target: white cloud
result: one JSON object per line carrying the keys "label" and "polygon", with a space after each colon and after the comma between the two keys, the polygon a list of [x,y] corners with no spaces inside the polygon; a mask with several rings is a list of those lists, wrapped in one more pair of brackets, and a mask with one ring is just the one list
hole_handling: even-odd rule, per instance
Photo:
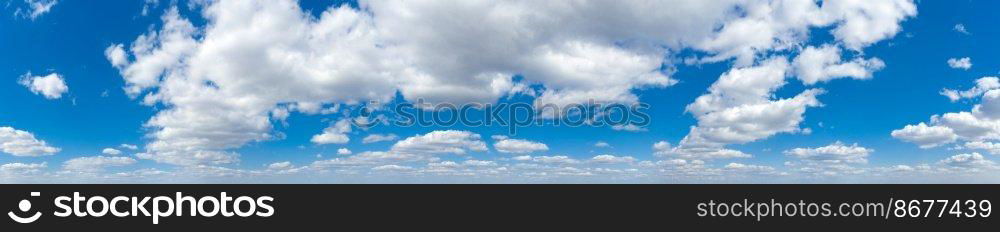
{"label": "white cloud", "polygon": [[18,83],[28,88],[32,93],[41,95],[48,99],[60,99],[64,93],[68,92],[69,89],[61,75],[57,73],[52,73],[45,76],[33,76],[30,71],[20,77]]}
{"label": "white cloud", "polygon": [[954,101],[965,98],[980,98],[979,104],[975,104],[970,111],[955,112],[938,115],[931,115],[929,123],[922,123],[915,125],[908,125],[902,129],[893,131],[893,136],[900,139],[918,144],[923,148],[931,148],[961,140],[973,142],[980,141],[993,141],[1000,140],[1000,88],[1000,84],[996,77],[985,77],[977,80],[977,86],[965,91],[959,91],[946,89],[941,93]]}
{"label": "white cloud", "polygon": [[353,153],[352,151],[346,148],[341,148],[337,150],[337,154],[340,155],[349,155]]}
{"label": "white cloud", "polygon": [[638,132],[647,131],[647,129],[638,126],[633,124],[622,124],[618,125],[613,125],[612,128],[614,130],[619,131]]}
{"label": "white cloud", "polygon": [[873,43],[889,38],[901,31],[900,22],[917,14],[917,8],[913,1],[907,0],[889,0],[887,1],[823,1],[823,9],[831,16],[841,18],[842,22],[833,32],[834,36],[843,42],[847,48],[858,50]]}
{"label": "white cloud", "polygon": [[799,159],[813,161],[832,163],[867,163],[867,156],[875,150],[859,146],[855,144],[848,146],[839,141],[827,146],[815,148],[797,148],[785,151],[785,154]]}
{"label": "white cloud", "polygon": [[363,152],[359,154],[347,157],[340,157],[328,160],[322,160],[313,162],[312,166],[317,168],[342,167],[355,167],[364,166],[383,165],[389,163],[402,163],[413,162],[427,159],[427,156],[416,154],[393,152]]}
{"label": "white cloud", "polygon": [[51,10],[58,2],[58,0],[24,0],[24,1],[28,8],[26,9],[18,8],[14,15],[19,15],[23,17],[29,18],[33,20],[51,11]]}
{"label": "white cloud", "polygon": [[567,156],[537,156],[532,158],[532,161],[541,163],[550,164],[564,164],[562,165],[575,164],[580,163],[580,161],[569,157]]}
{"label": "white cloud", "polygon": [[16,156],[26,156],[33,157],[51,155],[60,151],[62,149],[50,146],[44,141],[36,139],[32,133],[25,131],[19,130],[9,127],[0,127],[0,151]]}
{"label": "white cloud", "polygon": [[350,139],[347,134],[352,131],[352,127],[351,122],[347,119],[341,119],[334,124],[324,130],[322,134],[319,134],[312,137],[311,142],[322,145],[325,144],[344,144],[350,141]]}
{"label": "white cloud", "polygon": [[728,170],[740,172],[763,173],[768,173],[776,171],[776,169],[770,166],[754,165],[738,163],[730,163],[723,167]]}
{"label": "white cloud", "polygon": [[496,162],[492,161],[476,160],[467,160],[463,162],[464,165],[473,166],[495,166],[497,165]]}
{"label": "white cloud", "polygon": [[285,161],[283,162],[278,162],[270,164],[267,167],[268,170],[276,170],[274,171],[288,170],[294,168],[294,166],[289,161]]}
{"label": "white cloud", "polygon": [[9,163],[0,165],[0,174],[10,174],[21,175],[28,174],[37,173],[46,168],[47,168],[47,163]]}
{"label": "white cloud", "polygon": [[971,58],[967,57],[963,57],[965,58],[951,58],[947,60],[949,67],[956,69],[960,69],[967,70],[971,68],[972,66]]}
{"label": "white cloud", "polygon": [[962,91],[957,90],[947,89],[942,90],[941,94],[947,97],[952,101],[956,101],[967,98],[974,98],[978,97],[982,95],[988,91],[996,89],[1000,89],[1000,78],[994,77],[984,77],[976,80],[976,86],[968,90]]}
{"label": "white cloud", "polygon": [[[686,108],[699,121],[677,147],[671,147],[667,144],[656,151],[657,155],[699,159],[751,157],[743,152],[724,148],[730,144],[741,144],[764,139],[779,133],[803,133],[798,125],[802,122],[806,108],[822,106],[816,97],[826,91],[820,89],[808,89],[791,98],[775,99],[774,91],[786,84],[786,77],[795,74],[805,84],[809,85],[839,77],[850,77],[858,79],[869,79],[872,72],[883,68],[884,64],[876,58],[855,60],[847,62],[840,61],[840,49],[832,45],[824,45],[820,48],[808,47],[790,65],[785,57],[771,57],[764,55],[771,51],[788,49],[797,44],[804,43],[810,27],[836,25],[832,32],[840,45],[858,52],[871,44],[891,37],[900,31],[899,22],[916,14],[916,8],[912,1],[830,1],[818,6],[813,2],[774,1],[770,6],[757,5],[745,7],[747,17],[734,19],[721,27],[718,37],[702,45],[729,52],[718,53],[723,58],[736,56],[736,66],[721,76],[710,88],[708,94],[699,97]],[[796,70],[789,70],[793,64]],[[756,59],[763,56],[762,62]]]}
{"label": "white cloud", "polygon": [[396,165],[381,165],[383,166],[379,166],[372,168],[372,170],[377,171],[392,171],[396,172],[403,171],[410,171],[414,169],[412,167]]}
{"label": "white cloud", "polygon": [[610,164],[619,163],[632,163],[637,161],[638,160],[633,157],[629,156],[618,156],[610,155],[604,154],[606,155],[600,155],[596,156],[591,159],[591,162],[600,163]]}
{"label": "white cloud", "polygon": [[401,153],[424,154],[453,154],[462,155],[467,153],[467,151],[479,151],[477,152],[487,151],[486,145],[481,139],[480,135],[468,131],[446,130],[441,131],[435,131],[422,135],[413,136],[398,142],[392,146],[391,151]]}
{"label": "white cloud", "polygon": [[549,150],[548,146],[543,143],[533,141],[516,139],[511,139],[504,137],[496,137],[497,141],[493,145],[496,150],[502,153],[506,153],[523,154]]}
{"label": "white cloud", "polygon": [[812,85],[820,82],[824,82],[838,78],[869,79],[872,77],[872,73],[881,69],[885,66],[884,62],[877,58],[865,59],[858,58],[844,63],[841,59],[841,48],[829,45],[825,45],[818,48],[810,46],[806,48],[794,59],[793,64],[795,69],[796,77],[807,85]]}
{"label": "white cloud", "polygon": [[112,148],[106,148],[102,150],[102,154],[115,156],[123,154],[122,153],[122,151]]}
{"label": "white cloud", "polygon": [[970,34],[964,24],[956,24],[953,28],[955,31],[963,34],[968,35]]}
{"label": "white cloud", "polygon": [[235,163],[239,161],[238,155],[231,152],[208,150],[197,150],[193,151],[175,150],[171,150],[167,151],[160,151],[153,153],[144,152],[135,154],[136,157],[140,159],[152,160],[157,162],[177,165],[188,166],[208,164],[215,164],[213,165]]}
{"label": "white cloud", "polygon": [[112,66],[117,68],[121,68],[129,64],[128,55],[124,48],[124,45],[120,44],[117,44],[107,47],[104,54],[107,59],[111,62]]}
{"label": "white cloud", "polygon": [[[197,27],[172,9],[162,16],[163,26],[140,36],[128,46],[116,44],[104,51],[111,64],[119,69],[126,83],[125,91],[147,105],[166,106],[144,125],[150,129],[146,158],[177,164],[223,163],[238,160],[238,155],[229,151],[249,144],[274,138],[270,120],[281,120],[273,111],[288,104],[324,105],[375,100],[387,102],[399,91],[406,100],[422,99],[427,102],[488,103],[525,89],[526,84],[537,85],[540,94],[535,100],[536,106],[594,101],[628,103],[639,101],[633,90],[674,85],[672,52],[690,49],[709,55],[700,62],[720,62],[735,58],[738,67],[753,64],[756,58],[770,51],[786,50],[805,41],[811,27],[830,27],[837,42],[856,52],[870,44],[893,36],[900,30],[899,22],[917,13],[911,0],[869,1],[832,1],[821,4],[811,1],[712,1],[690,0],[643,2],[584,1],[571,3],[555,1],[360,1],[361,10],[343,6],[327,8],[316,18],[299,7],[297,1],[225,0],[193,5],[205,19],[204,26]],[[796,98],[719,109],[718,117],[737,114],[745,121],[772,119],[744,112],[765,110],[793,116],[781,119],[794,123],[804,107],[816,105],[814,90]],[[796,129],[783,125],[761,125],[765,130],[751,133],[738,126],[711,126],[706,112],[697,134],[708,136],[727,134],[753,140]],[[513,80],[515,73],[524,77],[519,83]],[[681,142],[681,147],[692,148],[692,142]]]}
{"label": "white cloud", "polygon": [[122,144],[118,147],[130,150],[138,150],[138,146],[137,145],[127,144]]}
{"label": "white cloud", "polygon": [[130,157],[116,157],[96,156],[91,157],[81,157],[68,160],[64,162],[63,169],[71,171],[82,172],[99,172],[110,167],[115,167],[128,166],[137,163],[137,161]]}
{"label": "white cloud", "polygon": [[802,131],[798,126],[804,118],[805,108],[822,106],[815,97],[825,92],[820,89],[808,89],[791,98],[783,99],[774,99],[773,91],[784,85],[789,65],[784,57],[770,59],[757,66],[742,68],[735,68],[723,74],[710,88],[708,94],[699,97],[687,107],[687,111],[693,114],[698,121],[698,125],[691,128],[689,134],[683,138],[677,147],[669,147],[669,144],[658,144],[657,154],[697,159],[742,158],[751,156],[739,151],[724,148],[729,144],[742,144],[766,138],[779,133],[797,133]]}
{"label": "white cloud", "polygon": [[920,123],[916,125],[908,125],[901,129],[892,131],[891,134],[894,138],[917,144],[923,149],[931,148],[954,142],[958,137],[951,128],[940,126],[929,126],[924,123]]}
{"label": "white cloud", "polygon": [[338,157],[333,159],[316,161],[310,166],[322,169],[337,167],[348,168],[409,163],[420,161],[435,161],[439,159],[437,155],[453,154],[458,155],[464,155],[471,151],[482,152],[487,150],[486,144],[481,139],[480,135],[468,131],[445,130],[441,131],[435,131],[422,135],[417,135],[397,142],[387,151],[368,151],[346,157]]}
{"label": "white cloud", "polygon": [[[962,169],[973,169],[978,170],[985,169],[990,170],[999,168],[993,161],[985,159],[985,157],[978,153],[970,153],[966,154],[961,154],[949,157],[949,158],[939,161],[939,163],[948,167]],[[967,171],[975,171],[973,170],[964,170]]]}
{"label": "white cloud", "polygon": [[608,143],[603,141],[599,141],[595,143],[594,146],[600,148],[609,148],[612,146]]}
{"label": "white cloud", "polygon": [[971,142],[967,142],[962,146],[966,149],[981,150],[985,150],[994,155],[1000,154],[1000,143],[989,142],[979,141],[973,141]]}
{"label": "white cloud", "polygon": [[372,134],[367,136],[363,139],[362,143],[366,144],[387,141],[394,141],[399,139],[398,135],[392,134]]}

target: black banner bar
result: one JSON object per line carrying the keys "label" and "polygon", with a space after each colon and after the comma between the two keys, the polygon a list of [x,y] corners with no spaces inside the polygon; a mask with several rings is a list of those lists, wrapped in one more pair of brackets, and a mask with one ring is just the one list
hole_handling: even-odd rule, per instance
{"label": "black banner bar", "polygon": [[[0,194],[0,210],[7,215],[0,221],[0,228],[43,230],[58,229],[128,230],[200,228],[206,226],[236,230],[310,230],[325,231],[350,228],[381,229],[438,229],[463,230],[551,228],[555,229],[600,228],[622,231],[673,230],[683,228],[778,228],[782,229],[875,228],[939,228],[943,229],[996,228],[998,215],[992,214],[992,204],[1000,201],[1000,185],[3,185]],[[28,220],[37,215],[32,222],[20,223],[15,220]]]}

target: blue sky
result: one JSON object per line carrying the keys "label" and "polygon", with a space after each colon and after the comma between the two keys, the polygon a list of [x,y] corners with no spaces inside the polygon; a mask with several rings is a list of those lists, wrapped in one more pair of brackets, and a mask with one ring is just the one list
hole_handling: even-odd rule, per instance
{"label": "blue sky", "polygon": [[[984,92],[954,101],[941,94],[943,89],[970,90],[981,78],[999,75],[1000,61],[996,57],[998,32],[994,1],[886,1],[887,6],[844,6],[845,11],[887,15],[886,20],[864,21],[873,28],[837,33],[862,16],[818,10],[827,15],[810,25],[798,25],[802,20],[781,21],[777,12],[767,25],[796,36],[765,39],[774,43],[756,44],[745,35],[726,40],[724,30],[740,20],[759,19],[750,11],[764,5],[777,9],[780,1],[719,2],[694,23],[672,22],[687,17],[665,6],[616,19],[615,14],[641,9],[618,5],[596,15],[583,5],[576,12],[557,4],[529,7],[530,3],[511,4],[398,2],[283,1],[236,4],[226,1],[187,2],[153,1],[100,2],[58,1],[46,11],[30,4],[51,2],[8,0],[0,13],[0,121],[0,126],[31,134],[33,138],[7,136],[0,164],[11,164],[0,180],[7,182],[140,182],[298,182],[321,183],[356,182],[491,182],[710,183],[997,182],[996,156],[983,147],[998,139],[986,132],[973,135],[963,132],[959,122],[932,122],[931,115],[971,111],[993,87],[983,86]],[[650,104],[651,124],[635,132],[604,127],[545,126],[521,128],[516,135],[507,135],[504,127],[465,126],[399,127],[384,125],[341,133],[350,140],[318,143],[312,139],[361,106],[352,101],[389,100],[390,105],[422,98],[453,103],[567,102],[571,93],[613,102]],[[816,96],[817,106],[804,107],[801,121],[770,131],[742,131],[750,139],[727,143],[711,142],[713,151],[737,151],[753,158],[717,157],[687,150],[700,145],[684,144],[693,127],[711,128],[690,109],[698,97],[712,95],[710,87],[731,70],[759,67],[778,56],[790,63],[782,85],[763,96],[770,102],[793,98],[808,89],[822,88],[826,93]],[[166,22],[189,22],[193,32],[181,33],[196,44],[161,70],[152,84],[131,93],[126,89],[148,83],[124,71],[156,56],[141,57],[134,47],[146,34],[155,50],[167,50]],[[247,99],[258,106],[221,110],[238,116],[220,120],[265,119],[269,126],[233,122],[247,130],[190,124],[211,121],[200,118],[173,117],[159,126],[150,124],[151,119],[172,110],[202,117],[226,114],[196,107],[206,104],[231,104],[226,100],[200,100],[190,96],[198,91],[165,84],[169,81],[212,81],[224,99]],[[794,61],[805,49],[826,46],[840,52],[835,64],[850,64],[864,75],[825,75],[816,84],[805,84]],[[282,24],[285,14],[297,14],[307,33],[323,33],[321,22],[353,23],[340,32],[284,43],[296,39],[268,29],[297,26],[268,27],[268,22]],[[901,134],[904,127],[924,122],[933,128],[952,130],[955,138],[933,147]],[[544,22],[577,22],[587,26],[568,25],[555,31],[523,23],[461,25],[478,14]],[[570,55],[605,53],[582,62],[610,63],[593,71],[543,58],[534,55],[595,48]],[[459,95],[465,92],[488,93],[496,88],[464,73],[490,73],[499,70],[501,78],[491,80],[526,86],[535,94],[504,89],[501,94]],[[220,26],[228,10],[265,35],[282,38],[251,38]],[[493,135],[506,135],[523,145],[544,144],[546,148],[517,153],[499,152]],[[24,80],[40,80],[55,73],[69,90],[34,90]],[[59,152],[16,152],[12,147],[23,141],[42,141]],[[379,153],[391,156],[414,156],[351,166],[339,162]],[[295,111],[295,103],[321,100],[323,108],[338,106],[334,113]],[[398,139],[374,143],[361,143],[371,134],[397,135]],[[444,149],[429,155],[406,150],[406,144]],[[210,135],[229,133],[250,136],[231,142]],[[176,93],[144,105],[145,96],[162,92]],[[398,58],[405,68],[370,65]],[[243,64],[280,62],[278,71]],[[625,158],[602,167],[594,156]],[[119,45],[125,59],[118,64],[109,52]],[[948,60],[968,57],[972,67],[949,64]],[[190,71],[215,69],[214,62],[236,71]],[[777,121],[797,121],[788,114],[775,116]],[[975,116],[983,123],[992,123],[987,113]],[[223,53],[231,45],[247,53]],[[381,72],[390,73],[392,80],[376,80]],[[202,161],[197,154],[223,154]],[[273,111],[290,111],[286,119],[274,115]],[[452,140],[435,142],[432,133]],[[106,148],[114,148],[122,154],[101,153]],[[392,15],[404,11],[416,12],[408,17]],[[666,149],[653,146],[662,141],[671,144]],[[261,75],[237,75],[241,69]],[[824,8],[830,3],[804,1]],[[56,91],[58,98],[47,97],[45,91]],[[509,38],[512,44],[486,37]],[[422,76],[395,70],[417,70]],[[469,161],[493,162],[481,167]],[[434,168],[456,165],[447,172]],[[137,149],[122,148],[121,144],[137,145]],[[268,74],[288,71],[287,77]],[[358,61],[367,65],[339,65]],[[352,154],[336,154],[344,147]],[[594,146],[603,140],[611,147]],[[608,77],[590,78],[594,72]],[[673,162],[691,166],[666,166]],[[420,81],[431,81],[429,90]],[[695,5],[681,0],[677,5]]]}

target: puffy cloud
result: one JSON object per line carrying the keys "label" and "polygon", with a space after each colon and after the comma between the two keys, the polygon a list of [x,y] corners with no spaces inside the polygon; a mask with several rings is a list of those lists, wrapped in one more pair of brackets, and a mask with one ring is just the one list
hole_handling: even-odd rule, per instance
{"label": "puffy cloud", "polygon": [[137,161],[130,157],[116,157],[96,156],[91,157],[81,157],[68,160],[64,162],[63,169],[70,171],[83,172],[99,172],[109,167],[118,167],[131,165],[137,163]]}
{"label": "puffy cloud", "polygon": [[953,28],[954,31],[964,34],[969,35],[970,33],[967,29],[964,24],[956,24]]}
{"label": "puffy cloud", "polygon": [[976,86],[968,90],[962,91],[949,89],[945,89],[940,93],[947,97],[952,101],[957,101],[961,99],[970,98],[975,98],[983,95],[987,91],[996,89],[1000,89],[1000,78],[994,77],[984,77],[976,80]]}
{"label": "puffy cloud", "polygon": [[207,164],[227,164],[239,162],[238,154],[230,152],[209,150],[168,150],[166,151],[158,151],[154,153],[149,153],[147,152],[134,154],[136,157],[141,159],[152,160],[158,162],[177,165],[187,166]]}
{"label": "puffy cloud", "polygon": [[[121,71],[129,96],[142,97],[143,104],[163,106],[146,124],[150,131],[145,156],[157,161],[178,164],[226,163],[238,160],[237,154],[228,151],[253,143],[273,139],[271,120],[281,120],[283,115],[270,113],[287,105],[321,105],[377,100],[387,102],[399,92],[407,100],[423,99],[427,102],[491,102],[524,89],[526,85],[539,86],[535,105],[580,103],[587,101],[630,103],[639,101],[633,90],[674,85],[672,53],[688,49],[710,55],[700,61],[713,62],[736,58],[739,66],[750,65],[762,53],[790,48],[806,40],[810,27],[831,27],[835,39],[853,51],[898,33],[899,22],[917,13],[911,0],[871,1],[793,1],[685,0],[642,2],[585,1],[573,2],[531,1],[359,1],[360,10],[345,6],[330,7],[315,17],[299,7],[297,1],[223,0],[195,3],[206,23],[197,27],[172,9],[164,13],[162,26],[135,39],[130,45],[114,44],[105,51],[110,63]],[[766,116],[750,113],[759,110],[788,114],[802,116],[798,109],[817,105],[812,91],[796,98],[716,110],[705,121],[727,121],[731,114],[741,114],[736,120],[764,120]],[[736,136],[743,140],[753,140],[796,129],[783,125],[752,125],[766,128],[752,134],[739,126],[704,126],[696,133],[707,136]],[[524,78],[515,82],[514,74]]]}
{"label": "puffy cloud", "polygon": [[654,155],[658,157],[667,158],[673,157],[687,159],[718,159],[741,158],[748,158],[752,157],[751,155],[738,151],[730,149],[723,149],[719,147],[698,147],[700,148],[686,147],[682,148],[678,147],[673,147],[669,142],[663,141],[653,144]]}
{"label": "puffy cloud", "polygon": [[392,134],[372,134],[367,136],[363,139],[362,143],[366,144],[387,141],[394,141],[399,139],[398,135]]}
{"label": "puffy cloud", "polygon": [[350,141],[350,138],[346,135],[352,131],[352,127],[351,122],[347,119],[343,119],[338,121],[333,125],[325,129],[322,134],[319,134],[312,137],[311,142],[322,145],[325,144],[344,144]]}
{"label": "puffy cloud", "polygon": [[50,146],[44,141],[36,139],[32,133],[25,131],[19,130],[9,127],[0,127],[0,151],[16,156],[40,156],[51,155],[60,151],[62,149]]}
{"label": "puffy cloud", "polygon": [[962,69],[967,70],[971,68],[972,67],[971,58],[967,57],[963,57],[965,58],[951,58],[947,60],[949,67],[956,69]]}
{"label": "puffy cloud", "polygon": [[834,37],[843,42],[846,47],[854,50],[858,50],[873,43],[889,38],[901,31],[900,22],[917,14],[917,9],[913,1],[906,0],[873,1],[854,0],[850,1],[824,1],[822,9],[826,13],[843,21],[833,31]]}
{"label": "puffy cloud", "polygon": [[605,154],[606,155],[599,155],[594,157],[589,161],[596,163],[614,164],[615,163],[632,163],[637,161],[638,160],[633,157],[629,156],[617,156]]}
{"label": "puffy cloud", "polygon": [[966,154],[961,154],[950,157],[940,161],[938,163],[947,167],[961,169],[968,169],[964,171],[986,170],[997,169],[998,167],[993,161],[985,159],[985,157],[978,153],[970,153]]}
{"label": "puffy cloud", "polygon": [[[377,64],[381,57],[372,57],[370,51],[379,49],[371,39],[370,20],[359,12],[346,7],[331,8],[318,18],[309,17],[292,1],[214,1],[205,6],[202,13],[207,18],[207,26],[198,29],[172,9],[164,15],[161,29],[141,36],[132,43],[129,54],[135,59],[124,62],[114,56],[109,57],[113,64],[122,64],[119,68],[127,84],[125,91],[134,96],[146,93],[143,101],[147,104],[162,103],[169,107],[160,111],[145,125],[151,129],[150,137],[154,139],[147,147],[147,157],[161,157],[153,160],[178,164],[225,163],[237,160],[235,153],[225,152],[254,141],[263,141],[273,138],[268,114],[281,103],[327,103],[371,99],[386,100],[393,94],[392,84],[383,69],[365,68],[370,64]],[[320,136],[318,143],[344,140]]]}
{"label": "puffy cloud", "polygon": [[497,165],[496,162],[492,161],[476,160],[467,160],[463,162],[464,165],[473,166],[495,166]]}
{"label": "puffy cloud", "polygon": [[1000,154],[1000,143],[989,142],[979,141],[973,141],[971,142],[966,142],[963,146],[965,149],[984,150],[988,151],[990,154],[994,154],[995,155]]}
{"label": "puffy cloud", "polygon": [[776,169],[770,166],[754,165],[738,163],[730,163],[723,167],[728,170],[740,172],[761,173],[768,173],[776,171]]}
{"label": "puffy cloud", "polygon": [[889,168],[889,170],[893,172],[911,172],[916,170],[915,168],[908,165],[896,165]]}
{"label": "puffy cloud", "polygon": [[771,57],[759,62],[757,58],[776,50],[786,50],[796,44],[804,43],[810,27],[836,25],[832,31],[835,38],[846,48],[859,52],[868,45],[893,36],[900,31],[899,22],[916,14],[916,8],[912,1],[901,0],[897,1],[825,1],[820,7],[809,1],[774,1],[769,4],[752,5],[745,8],[746,17],[732,20],[722,26],[716,38],[703,43],[703,47],[726,51],[706,60],[712,61],[721,58],[736,57],[736,67],[725,73],[710,87],[708,94],[699,97],[686,108],[699,121],[677,147],[666,149],[657,149],[656,154],[698,159],[750,157],[742,152],[724,148],[729,144],[742,144],[766,138],[779,133],[804,133],[798,126],[803,120],[806,108],[822,106],[815,97],[825,92],[821,89],[808,89],[791,98],[785,99],[774,99],[774,92],[786,84],[786,76],[796,75],[804,84],[809,85],[840,77],[866,79],[871,77],[871,73],[884,67],[884,63],[875,58],[865,60],[860,58],[846,62],[841,61],[840,50],[836,45],[825,45],[821,47],[806,47],[790,65],[785,57]]}
{"label": "puffy cloud", "polygon": [[357,167],[407,163],[421,161],[431,161],[438,160],[437,155],[451,154],[458,155],[463,155],[470,151],[482,152],[487,150],[486,144],[481,139],[481,135],[466,131],[445,130],[441,131],[435,131],[422,135],[417,135],[397,142],[387,151],[368,151],[346,157],[340,157],[328,160],[315,161],[311,166],[322,169],[336,167],[350,168]]}
{"label": "puffy cloud", "polygon": [[[588,100],[622,102],[634,102],[637,98],[630,93],[631,89],[645,86],[654,87],[668,86],[676,82],[660,70],[665,61],[660,45],[675,46],[696,40],[712,33],[712,27],[735,7],[734,1],[700,2],[648,2],[644,3],[592,1],[574,3],[527,1],[361,1],[373,12],[383,38],[396,43],[401,57],[411,63],[414,78],[405,78],[399,90],[409,99],[421,98],[432,102],[451,101],[490,101],[513,89],[510,78],[514,73],[523,74],[527,81],[543,84],[546,88],[535,102],[540,105],[576,103]],[[597,14],[609,16],[601,19],[590,17]],[[443,11],[454,12],[449,14],[438,13]],[[649,10],[659,6],[659,10]]]}
{"label": "puffy cloud", "polygon": [[138,146],[137,145],[127,144],[122,144],[118,147],[130,150],[138,150]]}
{"label": "puffy cloud", "polygon": [[785,166],[797,172],[814,177],[835,177],[849,175],[858,175],[863,174],[869,171],[869,169],[861,168],[844,163],[831,163],[823,162],[807,161],[805,162],[786,162]]}
{"label": "puffy cloud", "polygon": [[795,171],[808,175],[826,177],[849,175],[856,175],[868,172],[869,168],[855,166],[855,164],[865,164],[868,162],[867,158],[874,150],[854,144],[848,146],[839,141],[826,146],[814,148],[796,148],[785,151],[783,153],[798,160],[785,162],[785,166]]}
{"label": "puffy cloud", "polygon": [[766,138],[779,133],[796,133],[802,131],[798,126],[803,119],[806,107],[816,107],[821,105],[815,97],[825,91],[818,89],[806,90],[794,97],[785,99],[773,99],[773,91],[786,83],[785,79],[790,65],[785,58],[780,57],[767,60],[757,66],[733,69],[723,74],[710,88],[708,94],[699,97],[687,107],[687,111],[693,114],[698,121],[698,125],[691,128],[689,134],[683,138],[677,147],[669,147],[669,144],[658,144],[657,154],[697,159],[738,158],[751,156],[742,152],[723,148],[728,144],[742,144]]}
{"label": "puffy cloud", "polygon": [[277,171],[288,170],[294,168],[294,167],[291,162],[287,161],[283,161],[285,162],[278,162],[269,164],[267,167],[268,170]]}
{"label": "puffy cloud", "polygon": [[909,0],[871,1],[823,1],[821,6],[815,1],[751,1],[742,6],[744,17],[737,17],[725,22],[716,34],[710,39],[699,43],[698,47],[705,50],[714,51],[719,54],[706,60],[713,61],[736,56],[738,65],[750,65],[758,53],[773,50],[784,50],[802,42],[807,38],[810,27],[824,27],[834,25],[832,33],[836,40],[842,43],[845,47],[857,51],[873,43],[892,37],[901,30],[899,22],[916,15],[916,6]]}
{"label": "puffy cloud", "polygon": [[511,139],[504,137],[498,137],[494,138],[497,140],[493,145],[496,150],[502,153],[506,153],[523,154],[549,150],[548,146],[543,143],[526,140],[515,139]]}
{"label": "puffy cloud", "polygon": [[120,68],[125,66],[129,64],[128,55],[124,48],[124,45],[120,44],[115,44],[105,49],[105,56],[111,63],[113,67]]}
{"label": "puffy cloud", "polygon": [[603,141],[599,141],[595,143],[594,146],[600,148],[609,148],[612,146],[608,143]]}
{"label": "puffy cloud", "polygon": [[33,93],[41,95],[48,99],[60,99],[64,93],[68,92],[69,89],[65,82],[64,78],[59,73],[54,73],[44,76],[34,76],[29,72],[20,77],[18,83],[28,88]]}
{"label": "puffy cloud", "polygon": [[633,124],[622,124],[618,125],[613,125],[612,128],[613,130],[620,131],[637,132],[646,131],[647,129],[638,126]]}
{"label": "puffy cloud", "polygon": [[352,151],[346,148],[341,148],[337,150],[337,154],[340,155],[349,155],[353,153]]}
{"label": "puffy cloud", "polygon": [[532,158],[532,161],[541,163],[550,164],[564,164],[562,165],[575,164],[580,163],[580,161],[569,157],[567,156],[537,156]]}
{"label": "puffy cloud", "polygon": [[285,162],[280,162],[269,164],[267,168],[267,172],[262,172],[262,174],[266,174],[269,172],[272,174],[293,174],[302,172],[311,169],[307,166],[302,167],[298,167],[292,164],[288,161],[283,161]]}
{"label": "puffy cloud", "polygon": [[845,62],[841,61],[841,51],[839,47],[827,45],[818,48],[810,46],[805,49],[794,59],[793,64],[797,78],[807,85],[815,84],[819,82],[823,82],[838,78],[869,79],[872,77],[872,73],[881,69],[885,66],[884,62],[877,58],[865,59],[858,58],[851,61]]}
{"label": "puffy cloud", "polygon": [[122,151],[112,148],[106,148],[102,150],[102,154],[115,156],[117,155],[121,155],[122,153]]}
{"label": "puffy cloud", "polygon": [[916,125],[908,125],[901,129],[895,130],[891,132],[892,137],[916,144],[921,148],[927,149],[936,147],[956,141],[958,137],[951,128],[940,126],[928,126],[924,123],[920,123]]}
{"label": "puffy cloud", "polygon": [[954,101],[965,98],[980,98],[979,104],[974,105],[970,111],[955,112],[938,115],[932,115],[929,123],[922,123],[915,125],[908,125],[902,129],[893,131],[892,135],[897,138],[918,144],[923,148],[930,148],[962,140],[972,142],[976,142],[1000,140],[1000,81],[995,77],[985,77],[977,80],[977,85],[969,90],[962,91],[946,89],[941,93]]}
{"label": "puffy cloud", "polygon": [[406,166],[394,165],[384,165],[380,166],[374,167],[371,169],[374,171],[388,171],[395,172],[406,171],[410,171],[414,169],[414,168]]}
{"label": "puffy cloud", "polygon": [[460,155],[465,154],[467,150],[483,152],[488,150],[480,135],[468,131],[446,130],[441,131],[435,131],[422,135],[414,136],[398,142],[392,146],[391,151],[403,153],[426,154],[456,154]]}
{"label": "puffy cloud", "polygon": [[341,167],[353,167],[366,166],[383,165],[389,163],[402,163],[413,162],[427,159],[427,156],[417,154],[393,152],[363,152],[359,154],[347,157],[340,157],[328,160],[322,160],[313,162],[312,166],[318,168]]}
{"label": "puffy cloud", "polygon": [[827,146],[815,148],[797,148],[785,151],[785,154],[799,159],[806,160],[833,163],[867,163],[867,156],[875,150],[859,146],[855,144],[848,146],[839,141]]}
{"label": "puffy cloud", "polygon": [[9,174],[20,175],[37,173],[46,168],[47,168],[47,163],[9,163],[0,165],[0,174]]}

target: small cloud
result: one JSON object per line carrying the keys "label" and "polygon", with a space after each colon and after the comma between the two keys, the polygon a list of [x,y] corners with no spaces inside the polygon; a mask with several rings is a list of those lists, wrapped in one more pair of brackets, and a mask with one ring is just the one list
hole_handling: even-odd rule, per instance
{"label": "small cloud", "polygon": [[42,95],[48,99],[60,99],[64,93],[68,92],[68,88],[63,77],[59,73],[54,73],[44,76],[34,76],[30,71],[20,77],[18,83],[28,88],[33,93]]}
{"label": "small cloud", "polygon": [[370,135],[369,135],[363,139],[362,143],[366,144],[373,143],[388,141],[394,141],[399,139],[398,135],[392,134],[372,134]]}
{"label": "small cloud", "polygon": [[59,2],[56,0],[23,0],[27,5],[28,9],[21,8],[17,9],[15,13],[16,16],[19,16],[33,20],[51,11],[51,9]]}
{"label": "small cloud", "polygon": [[602,141],[599,141],[593,145],[596,147],[601,148],[609,148],[612,146],[606,142]]}
{"label": "small cloud", "polygon": [[641,127],[633,124],[625,124],[623,125],[614,125],[613,124],[612,129],[618,131],[637,132],[643,132],[648,130],[646,129]]}
{"label": "small cloud", "polygon": [[962,69],[967,70],[971,68],[972,66],[971,58],[967,57],[963,57],[965,58],[950,58],[947,62],[950,67],[956,69]]}
{"label": "small cloud", "polygon": [[137,145],[127,144],[122,144],[118,146],[121,148],[132,150],[137,150],[138,148],[138,146]]}
{"label": "small cloud", "polygon": [[312,137],[311,142],[319,145],[332,144],[344,144],[350,141],[350,140],[346,133],[352,132],[350,122],[346,119],[342,119],[331,126],[325,129],[322,134],[318,134]]}
{"label": "small cloud", "polygon": [[953,29],[954,30],[958,32],[969,36],[970,32],[968,32],[964,24],[956,24]]}
{"label": "small cloud", "polygon": [[114,156],[121,155],[122,153],[122,151],[112,148],[106,148],[102,150],[102,153],[106,155],[110,155]]}

